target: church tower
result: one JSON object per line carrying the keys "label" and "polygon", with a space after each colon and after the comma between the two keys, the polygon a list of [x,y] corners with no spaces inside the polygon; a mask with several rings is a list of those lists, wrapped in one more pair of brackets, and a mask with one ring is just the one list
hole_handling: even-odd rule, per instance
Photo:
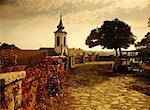
{"label": "church tower", "polygon": [[66,42],[67,32],[64,31],[64,28],[62,20],[62,14],[60,14],[60,21],[58,27],[57,25],[57,30],[54,32],[55,36],[55,44],[54,49],[57,54],[62,55],[67,55],[67,47]]}

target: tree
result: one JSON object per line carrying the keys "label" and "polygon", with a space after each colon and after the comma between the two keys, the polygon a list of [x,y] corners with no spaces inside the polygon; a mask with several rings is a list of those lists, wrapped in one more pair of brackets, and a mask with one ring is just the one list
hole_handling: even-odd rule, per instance
{"label": "tree", "polygon": [[150,32],[149,32],[143,37],[145,38],[141,39],[141,42],[137,42],[136,46],[138,47],[142,47],[141,46],[146,48],[150,48]]}
{"label": "tree", "polygon": [[[135,46],[136,47],[138,47],[136,48],[140,50],[139,55],[139,56],[142,60],[143,62],[146,61],[147,62],[148,60],[150,64],[150,32],[146,32],[148,33],[141,39],[141,41],[136,43]],[[148,23],[148,27],[150,27],[150,16],[149,18],[148,21],[149,19]]]}
{"label": "tree", "polygon": [[111,49],[115,49],[116,53],[116,57],[118,54],[117,50],[118,48],[121,56],[121,48],[125,48],[125,49],[129,47],[131,45],[129,44],[134,44],[135,38],[136,37],[132,34],[130,26],[122,21],[121,21],[117,19],[110,21],[104,21],[104,24],[100,27],[102,28],[93,29],[90,34],[87,38],[86,41],[86,45],[89,45],[90,48],[95,46],[100,45],[104,48]]}
{"label": "tree", "polygon": [[0,45],[0,49],[10,49],[17,50],[21,50],[19,48],[14,45],[15,44],[10,45],[6,43],[2,43],[4,44]]}
{"label": "tree", "polygon": [[143,37],[145,38],[141,39],[141,41],[136,43],[135,46],[139,48],[140,51],[139,56],[142,60],[144,62],[145,61],[149,61],[150,64],[150,32],[149,32]]}

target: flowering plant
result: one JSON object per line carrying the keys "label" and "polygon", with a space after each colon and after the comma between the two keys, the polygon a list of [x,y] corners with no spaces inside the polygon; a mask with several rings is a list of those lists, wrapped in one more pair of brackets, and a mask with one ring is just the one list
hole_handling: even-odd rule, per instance
{"label": "flowering plant", "polygon": [[[66,70],[64,65],[62,61],[62,58],[58,57],[51,57],[49,58],[45,58],[41,60],[39,64],[35,65],[28,66],[24,67],[19,66],[9,67],[2,68],[2,70],[0,71],[5,72],[19,71],[23,70],[26,71],[26,75],[22,80],[22,109],[28,109],[28,107],[33,106],[35,101],[33,101],[34,99],[38,102],[40,101],[44,102],[47,96],[56,96],[60,94],[63,89],[63,85],[66,75]],[[14,88],[15,91],[18,91],[18,88]]]}

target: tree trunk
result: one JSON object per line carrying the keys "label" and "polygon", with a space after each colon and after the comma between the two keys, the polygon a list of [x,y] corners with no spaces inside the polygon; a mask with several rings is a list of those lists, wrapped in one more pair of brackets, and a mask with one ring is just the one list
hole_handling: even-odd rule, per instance
{"label": "tree trunk", "polygon": [[122,48],[119,48],[120,58],[122,56],[121,49]]}
{"label": "tree trunk", "polygon": [[117,48],[115,48],[116,54],[117,57],[118,55]]}

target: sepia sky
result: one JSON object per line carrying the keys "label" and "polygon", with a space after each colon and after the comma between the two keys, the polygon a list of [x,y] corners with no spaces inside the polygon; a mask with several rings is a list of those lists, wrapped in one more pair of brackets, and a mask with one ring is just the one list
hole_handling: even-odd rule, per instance
{"label": "sepia sky", "polygon": [[85,50],[101,50],[100,46],[89,49],[85,44],[85,40],[90,33],[91,30],[102,25],[104,20],[112,20],[117,18],[129,24],[131,27],[133,34],[137,36],[138,41],[150,30],[147,23],[150,16],[150,0],[0,0],[0,42],[2,43],[6,42],[7,43],[14,44],[20,48],[25,49],[38,49],[41,47],[54,47],[54,32],[58,28],[56,28],[59,22],[59,15],[61,11],[63,14],[63,22],[65,29],[68,33],[67,37],[67,41],[68,47],[73,48],[73,47],[77,48],[81,48]]}

